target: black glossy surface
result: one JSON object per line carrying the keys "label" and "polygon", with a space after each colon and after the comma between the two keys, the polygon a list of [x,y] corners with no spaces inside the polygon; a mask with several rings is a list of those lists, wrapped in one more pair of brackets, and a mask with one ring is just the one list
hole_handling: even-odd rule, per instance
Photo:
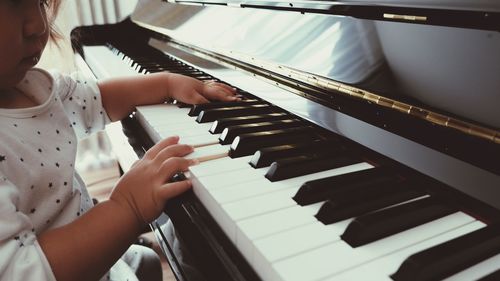
{"label": "black glossy surface", "polygon": [[393,280],[400,281],[404,280],[407,281],[419,280],[417,281],[439,280],[465,269],[500,252],[500,224],[495,224],[483,228],[436,246],[413,255],[407,258],[395,273],[391,276]]}

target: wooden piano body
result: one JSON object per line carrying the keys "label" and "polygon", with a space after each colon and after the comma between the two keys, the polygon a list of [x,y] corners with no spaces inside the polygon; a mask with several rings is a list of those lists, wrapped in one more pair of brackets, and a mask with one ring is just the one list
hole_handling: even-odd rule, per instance
{"label": "wooden piano body", "polygon": [[[500,80],[500,5],[491,2],[449,1],[437,5],[432,1],[390,1],[374,4],[367,1],[216,1],[204,0],[139,1],[132,17],[118,24],[77,28],[74,46],[79,55],[80,68],[99,79],[122,75],[141,75],[157,71],[172,71],[207,80],[217,79],[235,87],[248,99],[256,99],[279,109],[272,111],[298,120],[313,130],[310,134],[346,149],[350,153],[345,161],[333,156],[327,160],[319,152],[293,156],[313,159],[300,167],[304,170],[284,181],[264,179],[267,168],[257,169],[263,178],[255,178],[250,166],[241,166],[241,158],[229,158],[205,162],[189,171],[194,183],[193,191],[169,202],[163,215],[152,225],[178,280],[406,280],[411,269],[402,265],[409,256],[479,229],[495,229],[500,213],[500,130]],[[403,179],[420,195],[368,211],[342,221],[341,231],[317,220],[312,213],[301,222],[304,210],[339,204],[343,201],[327,196],[313,205],[299,204],[291,198],[304,183],[338,174],[342,166],[350,166],[352,172],[369,168],[387,168],[398,180]],[[197,135],[196,117],[183,116],[190,110],[173,104],[142,108],[121,124],[107,128],[114,146],[123,148],[117,155],[124,171],[153,144],[169,134],[184,134],[189,142],[212,138],[209,133]],[[453,209],[453,213],[412,225],[358,246],[345,236],[345,229],[359,221],[370,220],[375,213],[422,198],[434,200]],[[481,236],[491,251],[472,261],[460,261],[460,251],[442,271],[423,266],[414,273],[414,280],[451,278],[457,280],[483,277],[500,269],[500,244]],[[230,145],[215,144],[199,148],[201,156],[212,147],[217,151],[236,149],[235,141]],[[250,174],[247,188],[262,184],[268,189],[258,186],[246,196],[234,195],[245,187],[245,174]],[[270,166],[278,169],[293,161],[279,158]],[[187,125],[169,129],[168,118]],[[446,228],[450,216],[461,217]],[[275,188],[282,182],[295,186]],[[279,221],[279,213],[290,214]],[[430,264],[442,265],[441,258]],[[371,202],[371,196],[360,202]]]}

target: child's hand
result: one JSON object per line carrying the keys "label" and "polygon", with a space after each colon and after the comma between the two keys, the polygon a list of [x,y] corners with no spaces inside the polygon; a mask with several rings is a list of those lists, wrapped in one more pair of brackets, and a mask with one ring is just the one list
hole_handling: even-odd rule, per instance
{"label": "child's hand", "polygon": [[194,78],[176,74],[169,74],[169,80],[167,88],[167,92],[170,97],[181,102],[189,104],[195,104],[206,103],[212,100],[229,101],[235,101],[241,99],[236,94],[236,90],[226,84],[214,82],[208,82],[204,83]]}
{"label": "child's hand", "polygon": [[179,137],[170,137],[158,143],[145,153],[143,158],[135,163],[132,167],[120,180],[110,196],[110,200],[116,202],[127,212],[137,218],[138,226],[142,227],[159,216],[162,211],[167,200],[176,196],[191,188],[191,182],[188,180],[170,183],[168,182],[176,173],[187,170],[189,166],[196,164],[196,161],[181,158],[193,151],[193,147],[186,145],[178,144]]}

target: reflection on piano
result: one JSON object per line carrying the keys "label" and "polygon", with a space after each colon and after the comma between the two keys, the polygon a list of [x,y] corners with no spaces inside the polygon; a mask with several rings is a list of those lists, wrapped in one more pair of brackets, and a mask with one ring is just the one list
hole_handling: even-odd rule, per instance
{"label": "reflection on piano", "polygon": [[[140,1],[130,19],[117,24],[78,28],[79,39],[74,46],[82,57],[80,66],[99,79],[122,75],[140,75],[162,71],[180,73],[205,81],[221,81],[236,87],[243,98],[241,102],[218,102],[194,106],[172,103],[138,107],[133,115],[122,121],[124,136],[120,128],[110,128],[113,143],[120,146],[126,138],[139,157],[153,144],[170,135],[179,135],[182,142],[197,146],[195,152],[187,157],[203,159],[186,174],[193,180],[193,191],[169,202],[164,213],[152,225],[178,280],[476,280],[500,280],[500,164],[500,115],[498,108],[500,61],[500,5],[493,3],[475,6],[473,1],[439,6],[432,2],[377,4],[364,2],[262,1],[216,1],[206,0]],[[120,153],[121,165],[126,171],[134,157]]]}

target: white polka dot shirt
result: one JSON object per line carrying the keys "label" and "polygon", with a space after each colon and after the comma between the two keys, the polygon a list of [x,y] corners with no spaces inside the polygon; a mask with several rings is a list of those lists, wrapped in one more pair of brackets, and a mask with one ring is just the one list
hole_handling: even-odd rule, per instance
{"label": "white polka dot shirt", "polygon": [[99,91],[95,82],[55,73],[51,74],[38,68],[27,72],[26,78],[16,87],[39,105],[31,108],[13,109],[0,109],[0,280],[55,280],[46,258],[37,241],[37,235],[49,229],[61,226],[74,220],[88,210],[93,205],[84,185],[74,168],[77,140],[101,129],[110,121],[103,107]]}

